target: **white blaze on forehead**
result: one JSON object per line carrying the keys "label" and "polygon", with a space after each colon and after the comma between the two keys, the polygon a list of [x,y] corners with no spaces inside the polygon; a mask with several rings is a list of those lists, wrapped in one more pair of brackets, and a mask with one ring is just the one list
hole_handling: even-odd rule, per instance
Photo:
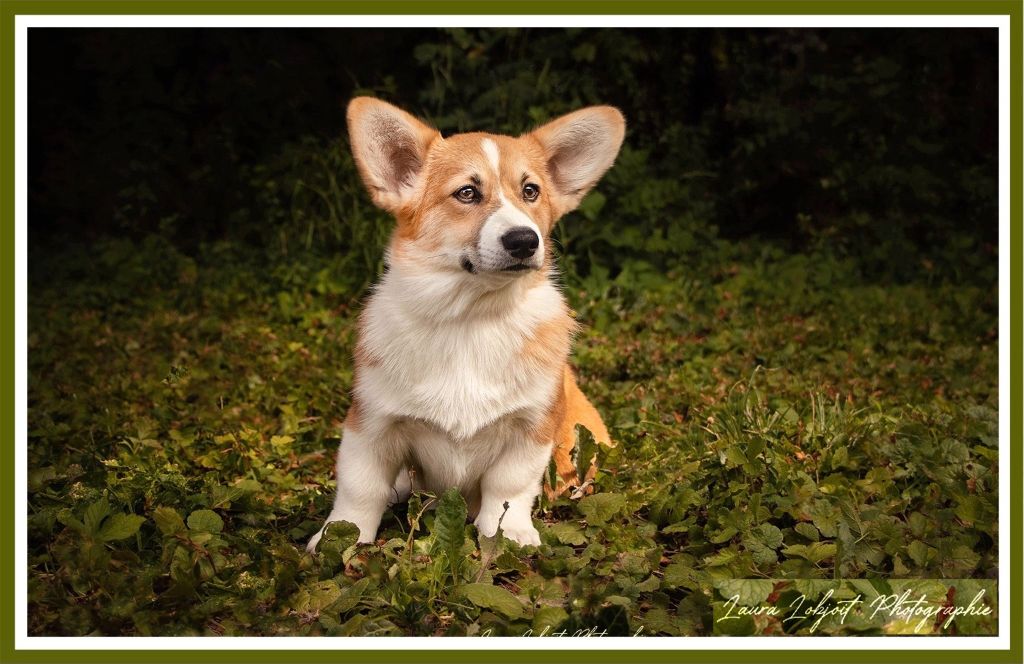
{"label": "white blaze on forehead", "polygon": [[491,165],[495,171],[499,171],[499,151],[496,143],[491,138],[484,138],[481,145],[483,151],[487,157]]}

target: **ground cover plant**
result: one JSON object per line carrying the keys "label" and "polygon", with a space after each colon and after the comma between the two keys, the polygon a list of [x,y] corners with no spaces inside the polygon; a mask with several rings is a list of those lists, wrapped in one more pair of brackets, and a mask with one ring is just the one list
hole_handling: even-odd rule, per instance
{"label": "ground cover plant", "polygon": [[[513,635],[587,631],[643,635],[916,633],[917,621],[863,613],[816,624],[767,615],[715,623],[733,595],[746,607],[802,595],[831,606],[849,595],[898,592],[913,579],[929,579],[932,598],[963,601],[991,585],[998,569],[997,302],[993,172],[982,120],[949,110],[920,122],[907,114],[916,94],[946,102],[974,94],[952,73],[964,65],[956,41],[939,35],[875,42],[827,31],[706,32],[666,35],[455,30],[415,34],[411,55],[428,83],[411,93],[386,77],[358,89],[414,99],[441,128],[515,131],[593,100],[620,104],[632,122],[622,156],[603,183],[555,231],[560,278],[582,329],[572,355],[582,388],[602,413],[618,446],[600,450],[593,491],[542,502],[535,515],[544,544],[536,548],[478,536],[457,493],[418,495],[386,512],[376,544],[357,547],[351,525],[332,524],[315,556],[302,547],[330,509],[334,454],[348,401],[355,320],[367,288],[378,273],[390,223],[363,194],[345,143],[319,135],[280,138],[266,155],[235,153],[183,177],[158,160],[138,162],[103,203],[108,214],[70,224],[53,191],[82,195],[48,165],[33,172],[40,223],[29,238],[29,633],[80,635]],[[992,615],[926,625],[926,634],[993,631]],[[123,43],[89,34],[78,45],[94,57],[120,53]],[[210,207],[200,203],[231,181],[215,230],[201,228]],[[678,100],[661,83],[672,74],[710,98]],[[133,129],[146,150],[181,138],[161,130]],[[913,58],[923,38],[935,55],[924,75]],[[204,125],[204,138],[222,147],[237,138]],[[664,113],[674,101],[691,110],[684,118]],[[845,63],[824,54],[864,49]],[[197,189],[193,199],[178,196],[184,181]],[[174,104],[199,94],[186,86]],[[49,136],[46,156],[64,139]]]}
{"label": "ground cover plant", "polygon": [[165,246],[110,243],[91,260],[89,278],[34,292],[31,321],[30,440],[31,629],[34,633],[183,634],[466,634],[488,628],[511,634],[567,624],[660,634],[707,634],[707,588],[718,579],[988,577],[996,570],[996,424],[994,292],[976,287],[929,284],[882,288],[861,282],[847,265],[825,256],[784,255],[767,247],[712,247],[708,270],[639,279],[642,288],[615,279],[567,289],[585,326],[574,353],[584,387],[607,418],[619,446],[601,454],[595,494],[546,504],[538,515],[544,545],[535,550],[478,540],[456,496],[440,496],[438,509],[425,511],[426,494],[385,515],[378,546],[350,550],[356,532],[335,525],[316,558],[303,554],[302,545],[329,509],[333,453],[346,405],[356,301],[332,289],[331,269],[283,268],[275,275],[213,252],[210,265],[198,264]]}

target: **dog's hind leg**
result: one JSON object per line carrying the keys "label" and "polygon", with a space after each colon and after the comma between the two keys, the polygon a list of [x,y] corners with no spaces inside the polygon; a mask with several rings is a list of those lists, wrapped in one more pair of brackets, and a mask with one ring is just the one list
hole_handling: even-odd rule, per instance
{"label": "dog's hind leg", "polygon": [[397,473],[392,489],[392,494],[388,502],[388,507],[397,504],[406,502],[413,491],[420,488],[415,480],[414,472],[410,468],[403,466]]}

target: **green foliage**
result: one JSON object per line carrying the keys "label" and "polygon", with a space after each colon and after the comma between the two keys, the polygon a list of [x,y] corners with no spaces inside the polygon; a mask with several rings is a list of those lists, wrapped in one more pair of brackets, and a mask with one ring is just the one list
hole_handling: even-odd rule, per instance
{"label": "green foliage", "polygon": [[465,500],[457,489],[453,488],[448,490],[441,498],[437,507],[432,535],[433,541],[430,551],[431,555],[441,557],[447,565],[453,581],[458,582],[463,564],[462,550],[465,539],[465,524],[467,517],[467,510]]}
{"label": "green foliage", "polygon": [[578,504],[579,510],[590,525],[602,526],[619,512],[625,504],[625,499],[622,495],[611,493],[599,493],[582,498]]}
{"label": "green foliage", "polygon": [[460,591],[468,600],[478,607],[485,609],[491,609],[511,620],[521,618],[523,614],[522,604],[518,598],[506,589],[486,583],[471,583],[462,587]]}
{"label": "green foliage", "polygon": [[[620,633],[711,634],[727,587],[747,600],[769,587],[757,579],[812,580],[988,577],[997,567],[996,290],[982,280],[877,285],[846,260],[826,253],[788,254],[769,244],[716,243],[697,264],[666,274],[635,272],[632,278],[586,276],[596,290],[574,287],[567,292],[584,327],[573,352],[583,388],[604,415],[618,447],[600,448],[594,494],[545,503],[538,514],[543,545],[534,549],[475,534],[460,494],[419,495],[385,513],[376,544],[356,545],[356,526],[342,522],[329,525],[314,557],[302,545],[331,509],[333,451],[347,403],[357,305],[333,286],[329,259],[278,264],[219,243],[192,260],[156,240],[104,244],[104,261],[86,268],[69,255],[53,266],[51,284],[35,283],[30,306],[30,395],[29,498],[30,630],[36,634],[506,634],[599,628]],[[771,633],[779,624],[758,615],[723,627],[732,633]],[[855,633],[886,633],[900,626],[865,620]],[[848,633],[855,628],[830,623],[814,633]]]}
{"label": "green foliage", "polygon": [[255,200],[236,215],[233,222],[237,227],[233,235],[255,234],[272,255],[284,257],[308,254],[312,251],[332,254],[332,260],[319,280],[319,288],[337,293],[358,293],[368,287],[382,266],[382,253],[393,224],[389,215],[368,204],[366,193],[347,144],[337,140],[327,141],[308,136],[282,147],[280,153],[268,162],[243,168],[254,191]]}

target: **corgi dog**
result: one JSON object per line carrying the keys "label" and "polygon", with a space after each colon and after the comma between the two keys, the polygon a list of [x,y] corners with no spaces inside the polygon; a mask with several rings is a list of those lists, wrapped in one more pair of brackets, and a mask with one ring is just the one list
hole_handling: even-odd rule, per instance
{"label": "corgi dog", "polygon": [[[552,455],[556,462],[559,492],[577,477],[572,455],[576,423],[590,429],[598,443],[612,444],[599,414],[582,393],[567,362],[576,323],[555,281],[550,235],[556,221],[575,207],[615,161],[624,137],[625,121],[618,109],[601,105],[575,111],[518,137],[470,132],[447,137],[403,110],[375,98],[361,97],[351,100],[346,116],[356,166],[375,204],[394,215],[397,223],[386,253],[386,269],[359,315],[352,396],[337,455],[335,501],[325,524],[343,520],[358,526],[360,543],[374,541],[384,510],[419,489],[440,493],[457,486],[465,498],[470,516],[481,535],[494,536],[500,526],[504,536],[524,545],[541,544],[531,513]],[[307,549],[314,552],[323,528],[308,541]]]}

